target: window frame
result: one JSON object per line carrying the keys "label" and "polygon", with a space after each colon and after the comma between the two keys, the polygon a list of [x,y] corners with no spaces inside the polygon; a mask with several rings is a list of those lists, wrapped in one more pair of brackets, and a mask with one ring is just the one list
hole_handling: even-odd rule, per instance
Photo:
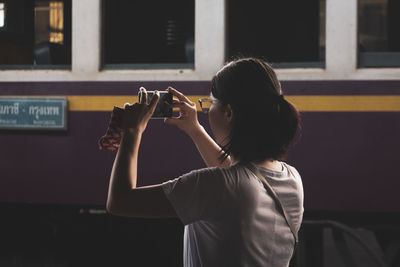
{"label": "window frame", "polygon": [[[189,68],[159,69],[102,69],[101,48],[101,14],[102,0],[72,0],[72,59],[71,70],[48,69],[44,70],[0,70],[0,81],[137,81],[163,81],[167,80],[182,81],[210,80],[217,70],[224,65],[225,58],[225,4],[225,0],[195,0],[195,58],[194,69]],[[326,28],[325,68],[304,68],[276,69],[279,80],[398,80],[400,76],[400,68],[358,68],[357,63],[358,52],[357,47],[357,40],[358,0],[326,0]]]}

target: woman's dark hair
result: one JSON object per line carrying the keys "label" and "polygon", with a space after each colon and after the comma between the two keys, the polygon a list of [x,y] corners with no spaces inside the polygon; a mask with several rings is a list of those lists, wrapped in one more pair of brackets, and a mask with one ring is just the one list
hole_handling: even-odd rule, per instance
{"label": "woman's dark hair", "polygon": [[220,159],[223,162],[230,154],[236,159],[242,161],[260,161],[268,159],[274,159],[276,160],[284,158],[298,130],[300,130],[300,118],[299,113],[293,105],[283,97],[281,87],[276,75],[271,66],[261,59],[253,58],[241,58],[228,63],[212,78],[212,95],[223,105],[229,104],[233,111],[233,119],[228,143],[222,149],[223,153]]}

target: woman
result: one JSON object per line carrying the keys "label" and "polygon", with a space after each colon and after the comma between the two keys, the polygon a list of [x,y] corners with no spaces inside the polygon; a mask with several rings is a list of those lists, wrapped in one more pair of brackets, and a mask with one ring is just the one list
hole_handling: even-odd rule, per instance
{"label": "woman", "polygon": [[[184,266],[287,266],[293,253],[294,238],[301,225],[303,210],[303,194],[300,176],[294,168],[279,160],[285,155],[299,127],[299,116],[297,110],[283,97],[279,82],[273,69],[264,61],[253,58],[244,58],[228,63],[213,78],[210,99],[200,99],[201,106],[210,103],[209,120],[215,141],[210,137],[197,120],[196,105],[174,88],[167,88],[177,99],[171,105],[180,109],[180,117],[165,119],[166,123],[175,125],[190,136],[198,149],[208,168],[193,171],[176,179],[157,185],[136,188],[137,178],[137,158],[141,137],[154,110],[159,97],[157,92],[150,103],[146,105],[146,90],[142,88],[144,96],[141,103],[125,106],[123,122],[124,133],[112,170],[107,203],[107,209],[110,213],[122,216],[141,217],[179,217],[185,226],[184,243]],[[276,201],[263,185],[260,179],[265,179],[272,187],[294,225],[294,230],[290,228]],[[262,174],[261,178],[255,174]]]}

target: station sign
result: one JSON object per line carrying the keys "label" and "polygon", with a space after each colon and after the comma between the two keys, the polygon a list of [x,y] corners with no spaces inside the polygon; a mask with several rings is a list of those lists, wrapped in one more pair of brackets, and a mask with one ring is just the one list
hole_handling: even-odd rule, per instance
{"label": "station sign", "polygon": [[0,129],[15,130],[67,130],[67,99],[64,97],[49,97],[45,98],[27,97],[0,97]]}

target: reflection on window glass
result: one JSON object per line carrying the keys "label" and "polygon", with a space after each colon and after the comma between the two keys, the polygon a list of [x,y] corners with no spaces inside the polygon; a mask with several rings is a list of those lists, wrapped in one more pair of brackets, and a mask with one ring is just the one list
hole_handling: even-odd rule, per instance
{"label": "reflection on window glass", "polygon": [[358,10],[358,14],[359,66],[362,67],[393,67],[400,66],[400,36],[398,33],[398,27],[400,24],[400,1],[396,0],[359,0]]}
{"label": "reflection on window glass", "polygon": [[71,63],[71,0],[13,0],[7,2],[7,24],[0,33],[0,68],[68,68]]}
{"label": "reflection on window glass", "polygon": [[276,67],[324,67],[325,55],[325,0],[294,1],[290,0],[269,1],[259,0],[250,0],[246,1],[226,1],[227,5],[227,60],[239,56],[254,56],[261,57],[272,63]]}
{"label": "reflection on window glass", "polygon": [[158,0],[136,1],[114,0],[104,0],[103,5],[103,62],[105,68],[156,68],[160,67],[173,68],[192,67],[194,60],[194,0]]}
{"label": "reflection on window glass", "polygon": [[4,27],[5,21],[5,16],[4,3],[1,3],[0,1],[0,27]]}

